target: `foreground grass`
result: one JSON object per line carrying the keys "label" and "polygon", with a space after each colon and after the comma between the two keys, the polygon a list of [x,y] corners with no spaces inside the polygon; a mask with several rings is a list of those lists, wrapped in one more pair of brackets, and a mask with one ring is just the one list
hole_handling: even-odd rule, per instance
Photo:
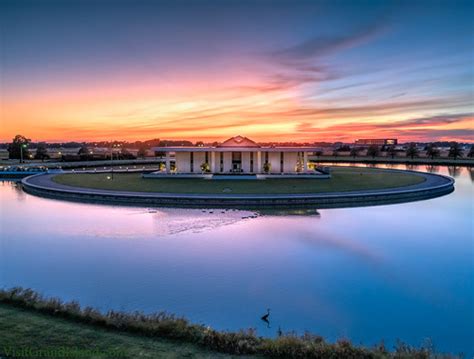
{"label": "foreground grass", "polygon": [[71,357],[92,358],[220,358],[232,358],[233,356],[209,351],[196,345],[163,339],[145,337],[134,334],[121,333],[76,322],[42,313],[5,304],[0,304],[0,356],[17,357]]}
{"label": "foreground grass", "polygon": [[172,178],[163,178],[143,179],[139,173],[115,173],[113,180],[108,178],[111,174],[86,174],[82,173],[68,174],[61,174],[53,177],[53,181],[61,184],[89,188],[113,190],[169,193],[218,194],[224,193],[241,194],[293,194],[354,191],[359,190],[393,188],[416,184],[424,181],[424,178],[416,174],[399,172],[386,172],[375,169],[357,168],[340,168],[334,167],[332,171],[332,179],[305,179],[301,178],[291,179],[271,179],[250,181],[246,180],[216,180]]}
{"label": "foreground grass", "polygon": [[[97,358],[115,357],[146,358],[200,357],[225,358],[221,353],[258,357],[289,358],[427,358],[435,357],[430,348],[414,348],[400,343],[393,352],[389,352],[383,345],[371,348],[358,347],[345,340],[334,343],[328,343],[321,337],[309,334],[298,336],[291,334],[282,335],[275,339],[258,337],[253,330],[237,332],[219,332],[205,326],[191,323],[184,319],[164,313],[146,315],[140,312],[128,313],[110,311],[104,314],[90,307],[82,308],[75,302],[64,303],[55,298],[44,298],[32,290],[17,288],[6,290],[0,290],[0,356],[14,357],[11,350],[21,350],[26,348],[47,350],[67,348],[86,354],[78,357]],[[89,355],[88,351],[96,354]]]}

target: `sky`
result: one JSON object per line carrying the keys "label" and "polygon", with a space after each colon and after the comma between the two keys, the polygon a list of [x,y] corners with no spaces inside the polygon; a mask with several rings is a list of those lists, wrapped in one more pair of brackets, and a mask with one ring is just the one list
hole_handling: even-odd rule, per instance
{"label": "sky", "polygon": [[360,138],[397,138],[402,141],[452,140],[474,142],[474,1],[374,1],[354,0],[309,1],[231,0],[213,1],[185,0],[165,1],[83,0],[43,1],[0,0],[0,141],[10,141],[18,133],[37,141],[55,141],[144,140],[153,138],[219,141],[235,135],[243,135],[258,141],[341,141],[350,142]]}

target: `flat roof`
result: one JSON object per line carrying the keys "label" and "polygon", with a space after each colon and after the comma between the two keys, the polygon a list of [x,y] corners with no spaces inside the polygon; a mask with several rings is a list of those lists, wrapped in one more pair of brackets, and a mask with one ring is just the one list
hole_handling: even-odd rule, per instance
{"label": "flat roof", "polygon": [[321,149],[318,147],[206,147],[184,146],[179,146],[177,147],[152,147],[151,149],[156,152],[313,152]]}

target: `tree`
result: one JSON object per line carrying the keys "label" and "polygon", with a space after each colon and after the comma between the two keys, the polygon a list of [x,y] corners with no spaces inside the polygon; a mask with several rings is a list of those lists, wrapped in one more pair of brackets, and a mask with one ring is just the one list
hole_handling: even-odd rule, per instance
{"label": "tree", "polygon": [[467,156],[470,158],[474,157],[474,145],[472,145],[469,152]]}
{"label": "tree", "polygon": [[353,147],[350,151],[350,156],[352,156],[354,158],[359,154],[360,150],[361,149],[357,147]]}
{"label": "tree", "polygon": [[271,164],[269,162],[265,162],[263,166],[263,169],[265,173],[269,173],[271,169]]}
{"label": "tree", "polygon": [[9,157],[11,159],[21,159],[23,156],[23,159],[29,157],[29,152],[27,148],[31,140],[21,135],[16,135],[8,147]]}
{"label": "tree", "polygon": [[426,154],[429,158],[434,159],[434,158],[439,156],[440,152],[438,148],[434,145],[432,144],[427,145]]}
{"label": "tree", "polygon": [[397,153],[396,148],[395,150],[395,146],[391,145],[393,146],[389,146],[387,150],[387,154],[393,159],[396,157]]}
{"label": "tree", "polygon": [[81,147],[78,152],[78,155],[89,155],[89,150],[87,146],[85,145],[81,146]]}
{"label": "tree", "polygon": [[120,159],[135,159],[136,157],[130,152],[125,148],[122,148],[120,154]]}
{"label": "tree", "polygon": [[49,159],[49,156],[47,151],[46,144],[43,142],[39,143],[38,143],[36,151],[34,158],[37,159],[41,160],[42,162],[46,159]]}
{"label": "tree", "polygon": [[372,156],[370,157],[374,158],[379,155],[380,151],[379,147],[376,145],[370,145],[367,151],[367,156]]}
{"label": "tree", "polygon": [[448,156],[454,158],[455,161],[457,158],[458,157],[462,157],[464,152],[463,150],[457,142],[453,142],[450,147]]}
{"label": "tree", "polygon": [[406,151],[406,156],[411,158],[412,159],[418,156],[419,152],[418,148],[417,148],[415,143],[410,143]]}
{"label": "tree", "polygon": [[209,171],[210,173],[210,167],[209,163],[205,162],[203,163],[202,163],[200,167],[202,172],[208,173]]}
{"label": "tree", "polygon": [[144,158],[146,155],[147,151],[146,147],[142,146],[143,147],[140,147],[137,153],[137,157],[140,158]]}
{"label": "tree", "polygon": [[195,146],[198,147],[203,147],[204,145],[205,144],[201,141],[197,141],[199,142],[196,142]]}

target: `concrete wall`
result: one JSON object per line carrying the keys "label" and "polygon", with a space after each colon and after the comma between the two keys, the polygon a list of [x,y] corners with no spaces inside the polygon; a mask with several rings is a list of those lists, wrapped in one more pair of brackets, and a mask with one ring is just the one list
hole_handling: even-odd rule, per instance
{"label": "concrete wall", "polygon": [[280,168],[280,152],[269,152],[268,155],[268,161],[271,165],[270,173],[281,173]]}
{"label": "concrete wall", "polygon": [[292,173],[296,171],[297,157],[297,152],[285,152],[284,155],[284,172],[287,173]]}
{"label": "concrete wall", "polygon": [[229,173],[232,169],[232,153],[230,152],[224,152],[224,173]]}
{"label": "concrete wall", "polygon": [[177,172],[182,173],[186,173],[190,172],[190,152],[176,152],[176,158],[175,156]]}
{"label": "concrete wall", "polygon": [[250,152],[242,152],[242,158],[241,156],[242,164],[241,164],[243,172],[245,172],[249,173],[250,171]]}
{"label": "concrete wall", "polygon": [[[178,173],[190,173],[190,152],[176,152],[176,164]],[[205,161],[205,152],[193,152],[193,173],[201,173],[201,166]],[[210,152],[209,154],[209,164],[211,159]]]}
{"label": "concrete wall", "polygon": [[[205,164],[205,152],[194,152],[194,172],[197,173],[201,173],[201,166],[204,162]],[[209,155],[209,162],[211,158],[210,157],[210,152]]]}

